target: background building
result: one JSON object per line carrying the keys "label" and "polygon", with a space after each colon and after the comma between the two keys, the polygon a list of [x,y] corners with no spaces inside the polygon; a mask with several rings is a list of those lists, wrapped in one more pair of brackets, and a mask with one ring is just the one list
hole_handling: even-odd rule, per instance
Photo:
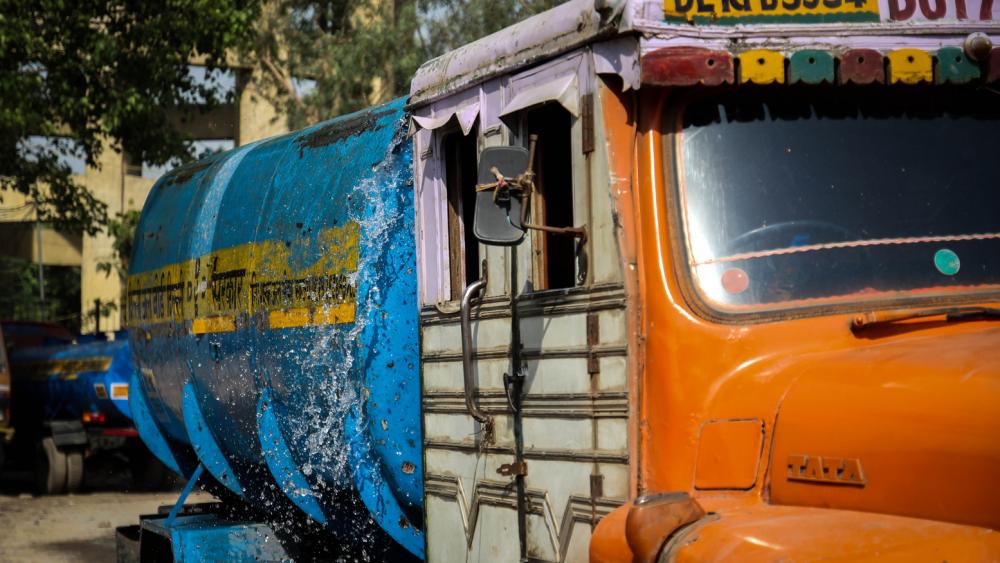
{"label": "background building", "polygon": [[[75,326],[78,322],[82,333],[91,333],[98,327],[95,313],[97,302],[103,306],[99,329],[105,331],[121,329],[120,303],[123,283],[115,272],[108,274],[98,268],[98,264],[114,262],[113,239],[106,231],[94,236],[63,232],[37,224],[34,203],[20,193],[4,192],[0,212],[0,257],[44,265],[45,300],[78,300],[73,291],[79,292],[79,310],[57,314],[50,311],[41,314],[37,301],[7,307],[18,318],[40,318]],[[219,87],[233,92],[232,102],[209,109],[201,108],[184,119],[179,115],[174,118],[178,128],[191,138],[196,156],[228,149],[287,131],[287,120],[258,90],[251,70],[231,70],[219,82]],[[154,167],[131,159],[126,146],[121,153],[107,148],[98,158],[99,167],[86,167],[82,160],[66,160],[74,173],[75,180],[107,204],[109,218],[130,210],[140,210],[157,178],[177,163]],[[23,287],[30,282],[16,280],[17,272],[7,271],[7,297],[22,301],[26,291],[37,292],[37,287]],[[204,67],[193,65],[190,70],[195,77],[206,75]],[[47,139],[38,137],[31,142],[46,143]],[[73,283],[78,276],[79,285]]]}

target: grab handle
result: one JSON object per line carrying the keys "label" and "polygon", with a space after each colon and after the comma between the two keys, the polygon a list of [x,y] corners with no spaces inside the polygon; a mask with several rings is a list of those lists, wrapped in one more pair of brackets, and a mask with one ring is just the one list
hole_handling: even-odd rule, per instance
{"label": "grab handle", "polygon": [[464,381],[464,392],[466,407],[472,417],[483,424],[489,424],[490,416],[479,408],[474,399],[473,392],[475,385],[472,366],[472,342],[470,316],[471,303],[473,296],[477,294],[487,285],[486,272],[486,264],[484,260],[482,278],[468,285],[464,290],[460,307],[462,347],[462,362]]}

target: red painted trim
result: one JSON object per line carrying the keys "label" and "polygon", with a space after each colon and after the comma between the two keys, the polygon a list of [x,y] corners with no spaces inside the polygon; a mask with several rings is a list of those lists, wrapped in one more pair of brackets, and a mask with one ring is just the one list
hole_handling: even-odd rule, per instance
{"label": "red painted trim", "polygon": [[858,84],[885,83],[885,70],[882,53],[872,49],[854,49],[845,52],[840,58],[839,73],[839,83],[844,84],[851,83]]}
{"label": "red painted trim", "polygon": [[987,78],[987,82],[993,82],[1000,81],[1000,47],[994,47],[991,51],[988,64],[989,68]]}
{"label": "red painted trim", "polygon": [[730,84],[734,82],[734,65],[732,55],[727,52],[695,47],[668,47],[651,52],[642,56],[641,81],[645,84],[664,86],[692,86],[700,84],[711,85]]}

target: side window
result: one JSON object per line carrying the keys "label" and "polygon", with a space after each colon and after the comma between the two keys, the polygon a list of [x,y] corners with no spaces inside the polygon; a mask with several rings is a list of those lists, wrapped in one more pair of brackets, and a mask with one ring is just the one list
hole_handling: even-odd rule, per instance
{"label": "side window", "polygon": [[[531,134],[538,135],[535,160],[536,188],[531,204],[531,222],[552,227],[574,227],[574,208],[571,137],[572,115],[557,103],[547,103],[529,110],[525,113],[523,142],[526,147]],[[577,238],[569,236],[532,230],[534,285],[536,290],[567,288],[576,286],[576,262],[575,251]]]}
{"label": "side window", "polygon": [[477,128],[473,128],[467,136],[458,131],[445,134],[442,142],[448,207],[448,219],[449,269],[451,293],[450,299],[459,300],[466,285],[480,278],[479,244],[473,233],[474,206],[477,171]]}

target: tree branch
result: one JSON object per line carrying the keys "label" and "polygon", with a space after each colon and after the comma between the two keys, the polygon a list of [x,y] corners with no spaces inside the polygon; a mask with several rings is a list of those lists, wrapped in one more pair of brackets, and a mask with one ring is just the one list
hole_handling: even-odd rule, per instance
{"label": "tree branch", "polygon": [[301,99],[298,92],[293,83],[290,76],[285,73],[274,63],[269,54],[264,54],[259,57],[263,67],[270,73],[279,85],[294,101],[297,105],[301,105]]}

